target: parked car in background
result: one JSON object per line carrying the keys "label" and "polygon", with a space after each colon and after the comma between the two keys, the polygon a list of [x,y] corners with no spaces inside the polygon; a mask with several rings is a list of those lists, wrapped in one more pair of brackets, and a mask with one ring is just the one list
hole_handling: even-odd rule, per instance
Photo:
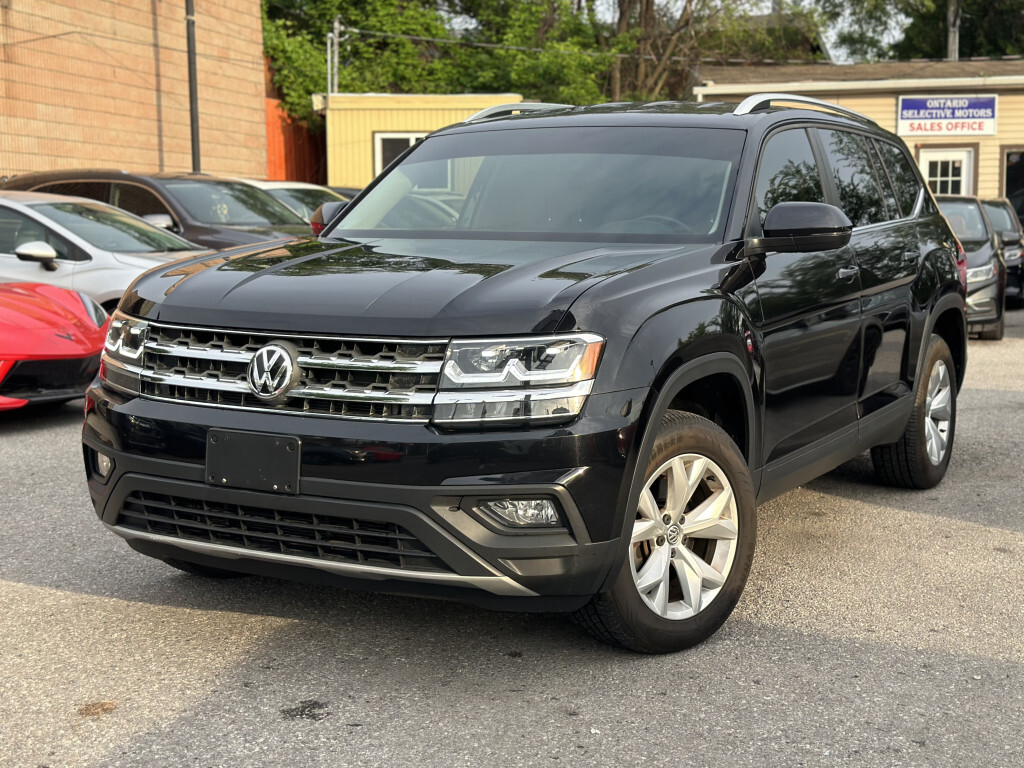
{"label": "parked car in background", "polygon": [[68,196],[29,192],[0,191],[0,282],[42,282],[82,292],[90,296],[108,311],[112,311],[131,282],[149,268],[180,258],[208,251],[172,233],[151,224],[118,208],[91,200]]}
{"label": "parked car in background", "polygon": [[108,324],[107,312],[87,295],[50,285],[37,283],[0,283],[0,411],[18,408],[30,404],[57,403],[81,397],[97,373]]}
{"label": "parked car in background", "polygon": [[286,206],[309,223],[312,215],[323,203],[334,202],[345,202],[352,199],[352,195],[345,196],[321,185],[304,182],[292,181],[262,181],[246,179],[238,179],[244,182],[262,190]]}
{"label": "parked car in background", "polygon": [[1006,197],[982,201],[985,212],[1002,241],[1007,275],[1006,298],[1007,303],[1018,307],[1024,305],[1024,228],[1009,200]]}
{"label": "parked car in background", "polygon": [[938,204],[964,249],[967,262],[967,311],[968,333],[978,333],[981,339],[998,340],[1003,338],[1005,321],[1004,314],[1007,276],[1001,241],[994,231],[978,198],[969,196],[936,195],[936,200]]}
{"label": "parked car in background", "polygon": [[135,174],[117,170],[65,170],[61,171],[18,175],[4,184],[3,189],[28,190],[86,197],[119,207],[202,246],[215,249],[308,235],[307,223],[288,207],[256,187],[238,180],[190,173]]}

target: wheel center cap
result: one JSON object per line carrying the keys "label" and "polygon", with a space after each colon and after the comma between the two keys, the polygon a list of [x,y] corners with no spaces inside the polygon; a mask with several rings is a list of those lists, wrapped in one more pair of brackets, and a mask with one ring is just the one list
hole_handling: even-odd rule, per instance
{"label": "wheel center cap", "polygon": [[681,536],[681,530],[677,524],[671,524],[666,531],[666,537],[669,544],[673,545],[677,544]]}

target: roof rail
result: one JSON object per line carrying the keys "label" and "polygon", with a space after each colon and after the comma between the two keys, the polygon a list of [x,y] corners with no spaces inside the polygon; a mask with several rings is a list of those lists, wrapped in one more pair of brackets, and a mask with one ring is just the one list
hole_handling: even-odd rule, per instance
{"label": "roof rail", "polygon": [[507,116],[526,112],[543,111],[559,109],[571,109],[576,105],[550,103],[524,102],[522,103],[513,103],[493,106],[480,111],[463,121],[468,122],[476,120],[498,116]]}
{"label": "roof rail", "polygon": [[773,102],[781,101],[812,105],[828,111],[844,115],[868,122],[875,123],[873,119],[859,112],[825,101],[801,95],[785,93],[759,93],[751,96],[743,100],[733,111],[733,115],[745,115],[763,109],[769,108]]}

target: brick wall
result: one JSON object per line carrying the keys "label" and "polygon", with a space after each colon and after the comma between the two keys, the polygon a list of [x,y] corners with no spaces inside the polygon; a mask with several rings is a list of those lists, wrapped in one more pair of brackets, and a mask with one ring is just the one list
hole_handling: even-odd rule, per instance
{"label": "brick wall", "polygon": [[[0,175],[61,168],[114,167],[137,172],[187,171],[192,169],[186,43],[185,0],[0,0]],[[259,0],[195,0],[201,163],[204,172],[260,178],[266,177],[265,85]]]}

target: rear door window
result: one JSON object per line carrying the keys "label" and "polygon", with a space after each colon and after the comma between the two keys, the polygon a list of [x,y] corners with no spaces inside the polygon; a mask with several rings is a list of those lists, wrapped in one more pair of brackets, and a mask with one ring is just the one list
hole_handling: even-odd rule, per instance
{"label": "rear door window", "polygon": [[36,187],[33,191],[83,197],[104,202],[109,201],[111,183],[99,181],[70,181],[68,182],[53,182]]}
{"label": "rear door window", "polygon": [[922,185],[912,163],[903,149],[895,144],[883,141],[875,141],[876,145],[894,190],[903,217],[909,216],[913,213]]}

